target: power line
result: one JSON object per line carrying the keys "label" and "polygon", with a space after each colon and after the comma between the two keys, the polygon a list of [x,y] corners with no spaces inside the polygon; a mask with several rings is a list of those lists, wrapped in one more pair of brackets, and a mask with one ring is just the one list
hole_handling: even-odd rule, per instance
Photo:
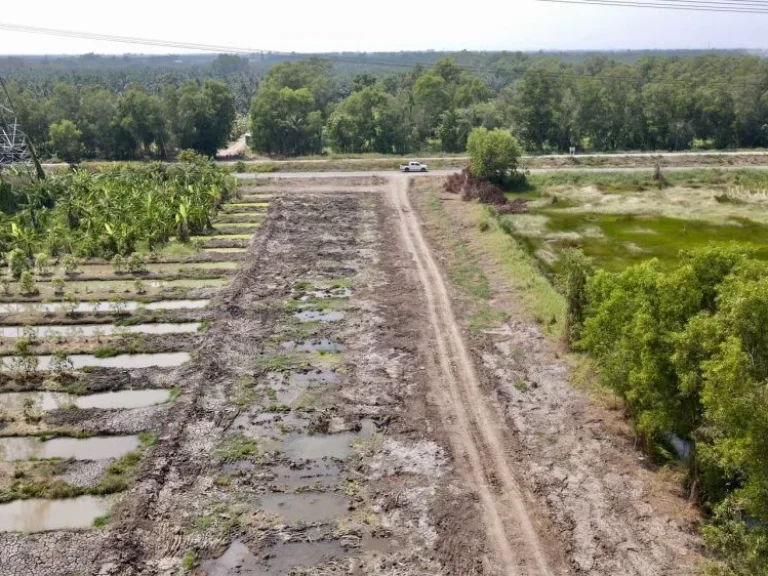
{"label": "power line", "polygon": [[258,49],[175,41],[92,33],[87,32],[19,25],[0,22],[0,29],[9,31],[53,36],[106,41],[129,44],[174,48],[194,50],[205,52],[251,54],[289,54]]}
{"label": "power line", "polygon": [[[651,2],[642,2],[634,0],[629,1],[617,0],[536,0],[539,2],[547,2],[551,3],[596,6],[622,7],[641,8],[652,8],[664,10],[671,10],[701,12],[737,13],[744,14],[768,14],[768,5],[762,5],[765,9],[750,6],[738,7],[720,2],[712,2],[713,5],[705,4],[698,0],[672,0],[672,2],[659,3]],[[691,2],[688,4],[674,2]]]}

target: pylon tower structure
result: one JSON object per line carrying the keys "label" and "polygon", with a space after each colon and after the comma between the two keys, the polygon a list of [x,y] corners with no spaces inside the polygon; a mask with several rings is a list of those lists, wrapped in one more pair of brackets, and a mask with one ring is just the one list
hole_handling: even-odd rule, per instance
{"label": "pylon tower structure", "polygon": [[44,179],[44,174],[35,154],[34,148],[19,122],[3,79],[0,76],[0,172],[10,168],[18,168],[32,173],[40,179]]}

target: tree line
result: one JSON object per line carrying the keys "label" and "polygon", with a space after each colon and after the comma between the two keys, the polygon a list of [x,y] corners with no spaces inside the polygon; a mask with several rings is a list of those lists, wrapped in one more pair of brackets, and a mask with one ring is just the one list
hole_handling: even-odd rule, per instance
{"label": "tree line", "polygon": [[110,59],[110,66],[70,70],[53,84],[44,74],[42,67],[11,75],[10,89],[22,123],[44,155],[106,159],[163,158],[185,147],[210,155],[232,134],[233,118],[238,117],[236,136],[251,126],[253,150],[279,157],[331,152],[401,154],[421,152],[463,152],[473,127],[510,129],[528,152],[563,152],[574,146],[583,151],[667,150],[768,147],[768,61],[756,56],[711,54],[692,57],[647,56],[629,62],[601,55],[584,59],[509,53],[484,54],[460,53],[427,65],[395,66],[396,62],[379,64],[373,59],[345,57],[282,62],[270,65],[236,56],[220,56],[211,62],[171,73],[165,68],[130,68],[124,72]]}
{"label": "tree line", "polygon": [[55,156],[67,162],[77,162],[84,158],[96,158],[114,160],[128,160],[146,157],[164,159],[177,150],[192,149],[210,156],[215,155],[217,148],[227,143],[235,120],[235,105],[232,93],[226,84],[212,79],[202,83],[188,82],[178,86],[169,83],[160,94],[154,94],[141,85],[132,85],[119,94],[100,87],[84,87],[63,83],[56,84],[48,98],[40,99],[17,83],[9,83],[9,93],[20,123],[43,157]]}
{"label": "tree line", "polygon": [[600,56],[575,65],[549,58],[517,62],[519,75],[508,81],[494,69],[463,68],[447,58],[428,68],[417,66],[406,72],[378,78],[370,74],[357,74],[349,87],[350,94],[343,98],[331,96],[337,92],[329,63],[318,62],[285,63],[270,69],[260,87],[251,107],[251,126],[257,151],[285,155],[320,153],[327,147],[336,152],[373,152],[401,154],[425,150],[463,152],[473,127],[512,129],[528,152],[566,152],[570,147],[605,152],[625,150],[679,150],[700,148],[763,147],[768,145],[768,63],[761,58],[744,56],[703,56],[692,59],[649,57],[628,65]]}
{"label": "tree line", "polygon": [[566,259],[564,284],[568,311],[568,338],[574,348],[588,352],[595,359],[602,383],[620,395],[645,445],[662,461],[682,460],[687,466],[687,481],[691,497],[703,504],[711,519],[702,532],[722,562],[708,573],[728,576],[768,574],[768,339],[765,328],[768,317],[768,265],[748,250],[733,246],[724,248],[707,248],[681,253],[679,267],[668,272],[655,260],[631,266],[619,274],[593,269],[590,262],[575,249]]}

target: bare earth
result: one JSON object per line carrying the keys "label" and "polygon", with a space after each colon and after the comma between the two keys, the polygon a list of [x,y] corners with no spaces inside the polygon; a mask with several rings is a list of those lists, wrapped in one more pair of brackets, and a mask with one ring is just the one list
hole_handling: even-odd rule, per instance
{"label": "bare earth", "polygon": [[[210,325],[190,362],[160,376],[182,388],[179,399],[150,422],[160,440],[143,461],[139,482],[120,498],[105,529],[32,534],[0,533],[0,574],[12,576],[309,575],[544,575],[585,574],[600,576],[683,574],[700,558],[700,543],[694,535],[695,514],[678,494],[646,467],[615,414],[597,408],[569,385],[569,368],[532,322],[520,316],[493,331],[470,337],[465,329],[466,315],[441,265],[441,249],[422,220],[425,198],[409,188],[410,177],[392,174],[384,177],[278,179],[250,187],[248,193],[273,193],[271,206],[233,283],[212,297]],[[515,310],[515,298],[493,274],[494,263],[481,254],[499,308]],[[472,248],[471,226],[456,203],[448,209],[458,236]],[[315,293],[320,321],[305,323],[296,315]],[[323,352],[303,351],[323,343]],[[111,419],[97,430],[108,434]]]}

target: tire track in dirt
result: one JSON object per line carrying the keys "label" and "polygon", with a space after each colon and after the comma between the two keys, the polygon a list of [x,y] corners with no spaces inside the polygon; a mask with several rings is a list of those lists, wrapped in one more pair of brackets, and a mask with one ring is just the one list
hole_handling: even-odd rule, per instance
{"label": "tire track in dirt", "polygon": [[453,423],[451,437],[455,454],[464,456],[475,488],[483,504],[488,535],[495,545],[506,574],[547,576],[557,573],[552,570],[527,510],[523,494],[511,470],[499,432],[501,426],[495,414],[486,406],[478,377],[451,307],[451,300],[438,266],[424,237],[408,196],[408,177],[392,177],[387,198],[398,213],[401,237],[405,249],[412,254],[418,276],[424,289],[435,346],[434,350],[442,378],[434,387],[444,418]]}

